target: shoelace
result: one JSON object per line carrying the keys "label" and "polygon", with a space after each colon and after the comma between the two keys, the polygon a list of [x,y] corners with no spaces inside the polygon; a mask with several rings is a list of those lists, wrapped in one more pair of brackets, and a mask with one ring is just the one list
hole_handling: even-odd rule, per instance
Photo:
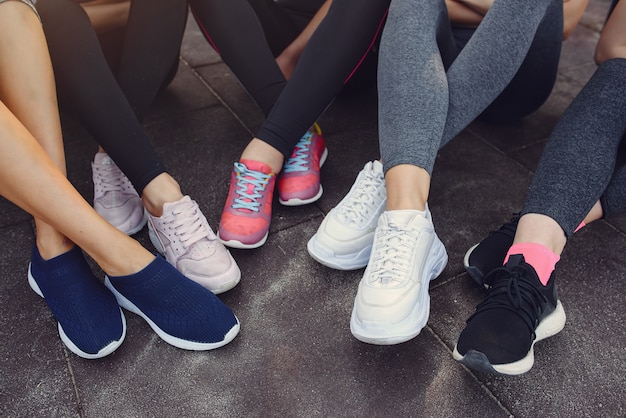
{"label": "shoelace", "polygon": [[170,226],[175,232],[184,248],[188,248],[195,243],[205,238],[212,242],[206,230],[202,221],[202,216],[197,205],[193,202],[183,202],[176,205],[167,221]]}
{"label": "shoelace", "polygon": [[486,298],[476,308],[476,312],[468,319],[468,323],[475,314],[494,309],[505,309],[513,312],[522,318],[528,327],[533,334],[544,308],[548,301],[547,297],[533,284],[522,278],[527,271],[524,267],[517,266],[512,268],[505,267],[501,267],[489,273],[487,277],[491,280],[493,284]]}
{"label": "shoelace", "polygon": [[311,138],[313,134],[309,131],[299,140],[299,141],[296,145],[294,155],[291,156],[283,168],[283,173],[300,172],[307,171],[310,165],[309,156],[309,150],[312,144]]}
{"label": "shoelace", "polygon": [[350,205],[345,204],[338,207],[337,214],[342,221],[349,224],[351,223],[361,227],[371,219],[372,214],[377,208],[378,203],[384,198],[383,193],[387,193],[384,188],[384,180],[378,177],[372,171],[365,172],[354,190],[351,198],[349,201]]}
{"label": "shoelace", "polygon": [[394,282],[401,284],[408,276],[406,273],[410,266],[412,251],[419,236],[418,232],[412,228],[400,227],[394,223],[378,231],[377,240],[374,244],[375,252],[375,257],[372,261],[371,272],[371,279],[370,284],[378,284],[382,286],[386,286]]}
{"label": "shoelace", "polygon": [[113,162],[106,164],[99,164],[94,166],[98,181],[98,185],[104,192],[124,190],[130,186],[130,182],[126,177]]}
{"label": "shoelace", "polygon": [[263,198],[263,193],[270,180],[273,175],[250,170],[243,164],[239,163],[235,163],[236,177],[235,193],[240,197],[234,199],[233,209],[245,209],[254,212],[259,212],[262,203],[259,200]]}

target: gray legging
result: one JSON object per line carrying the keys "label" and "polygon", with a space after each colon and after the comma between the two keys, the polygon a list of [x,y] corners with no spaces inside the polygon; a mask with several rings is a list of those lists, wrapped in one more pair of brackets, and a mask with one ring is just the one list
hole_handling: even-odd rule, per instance
{"label": "gray legging", "polygon": [[549,216],[559,223],[566,235],[570,236],[596,202],[600,199],[605,216],[626,212],[626,165],[616,166],[620,144],[626,131],[626,59],[620,58],[607,61],[601,65],[564,114],[552,133],[544,150],[530,187],[522,213],[539,213]]}
{"label": "gray legging", "polygon": [[[420,166],[431,174],[437,152],[495,101],[507,95],[507,88],[516,84],[515,89],[521,92],[537,88],[532,77],[524,77],[524,70],[532,71],[547,60],[552,66],[543,70],[554,71],[558,64],[562,35],[562,0],[495,0],[490,10],[465,46],[460,51],[455,42],[444,1],[393,0],[381,41],[379,60],[379,131],[381,155],[386,171],[399,163]],[[510,106],[515,113],[516,97],[512,94],[498,106]],[[524,60],[537,50],[541,58],[534,58],[527,64]],[[553,83],[554,79],[544,94],[544,101]]]}

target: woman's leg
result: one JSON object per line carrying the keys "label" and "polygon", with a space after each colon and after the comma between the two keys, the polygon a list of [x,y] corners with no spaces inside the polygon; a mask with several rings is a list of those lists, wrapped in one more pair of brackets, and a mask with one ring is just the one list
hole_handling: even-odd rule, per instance
{"label": "woman's leg", "polygon": [[125,326],[118,304],[144,318],[161,338],[176,347],[192,350],[207,350],[220,347],[231,341],[239,332],[239,322],[232,312],[210,291],[185,277],[160,257],[155,257],[136,241],[117,230],[97,214],[71,185],[22,124],[0,103],[0,193],[36,217],[53,226],[91,255],[107,274],[106,284],[115,297],[103,287],[101,281],[94,277],[81,254],[73,250],[47,261],[39,259],[38,252],[34,251],[29,271],[31,286],[44,297],[58,321],[61,338],[71,351],[85,358],[98,358],[113,352],[124,340]]}
{"label": "woman's leg", "polygon": [[151,147],[149,139],[109,68],[100,48],[97,37],[86,14],[78,4],[70,0],[48,0],[37,4],[42,19],[55,72],[57,87],[61,105],[70,109],[85,126],[95,139],[109,154],[130,180],[140,195],[149,182],[166,171],[163,164]]}
{"label": "woman's leg", "polygon": [[[34,212],[37,236],[28,271],[29,284],[34,291],[45,299],[57,320],[60,338],[70,350],[83,358],[99,358],[111,353],[122,343],[125,333],[125,321],[114,297],[93,275],[80,250],[63,234],[56,229],[57,225],[52,213],[70,223],[76,223],[76,213],[71,201],[60,200],[52,183],[68,184],[65,178],[65,161],[52,70],[41,25],[35,13],[23,2],[0,3],[0,55],[4,58],[0,64],[0,132],[2,155],[0,175],[0,193],[27,209],[37,206],[40,210]],[[48,206],[51,200],[56,200],[56,206]]]}
{"label": "woman's leg", "polygon": [[585,218],[601,216],[602,208],[598,201],[607,188],[617,186],[614,168],[620,143],[626,130],[626,88],[623,81],[626,76],[626,59],[618,58],[603,63],[566,111],[555,128],[545,148],[534,176],[517,228],[513,244],[508,250],[504,266],[493,271],[484,280],[490,288],[488,295],[478,307],[460,336],[454,355],[456,359],[475,369],[505,374],[522,374],[533,366],[533,343],[560,332],[565,323],[565,315],[556,293],[554,271],[567,240]]}
{"label": "woman's leg", "polygon": [[[451,138],[480,114],[509,84],[525,58],[551,0],[523,2],[496,0],[468,44],[454,57],[455,52],[449,53],[450,27],[443,1],[417,8],[410,2],[401,0],[392,3],[382,40],[379,69],[379,125],[381,156],[386,170],[387,210],[379,218],[369,263],[359,287],[351,320],[351,331],[358,339],[375,344],[393,344],[413,338],[425,324],[429,313],[428,283],[441,273],[447,262],[445,248],[436,235],[427,205],[431,175],[437,153],[446,138]],[[450,56],[455,58],[446,72]]]}
{"label": "woman's leg", "polygon": [[[37,219],[38,239],[32,254],[28,272],[29,284],[34,291],[45,299],[56,319],[61,339],[71,351],[84,358],[100,358],[113,352],[124,340],[126,329],[125,320],[118,303],[147,319],[152,328],[167,342],[183,349],[205,350],[219,347],[231,341],[238,334],[239,322],[231,311],[206,289],[184,277],[160,257],[156,258],[135,241],[115,229],[96,213],[69,183],[65,177],[62,138],[54,88],[52,66],[46,51],[46,44],[39,20],[25,2],[10,1],[0,3],[0,55],[4,58],[0,64],[0,193],[32,214]],[[107,284],[111,292],[95,277],[78,247],[73,247],[72,241],[83,247],[108,275]],[[55,240],[40,240],[40,235],[52,235]],[[38,251],[40,244],[46,251]]]}
{"label": "woman's leg", "polygon": [[[554,252],[560,253],[565,245],[565,240],[572,235],[574,231],[611,184],[611,190],[618,191],[619,171],[614,171],[618,148],[626,129],[626,90],[622,81],[626,76],[626,59],[618,58],[602,63],[594,75],[567,110],[555,128],[543,152],[528,193],[522,214],[541,214],[552,219],[561,231],[556,242],[551,242],[549,246]],[[533,240],[531,234],[523,239]]]}
{"label": "woman's leg", "polygon": [[[333,0],[326,16],[309,41],[291,78],[262,127],[257,134],[257,138],[265,142],[286,157],[290,157],[295,144],[325,110],[342,88],[371,48],[381,27],[389,2],[385,0],[370,0],[366,2],[350,0]],[[282,166],[272,167],[278,173]],[[339,36],[339,32],[351,36]]]}
{"label": "woman's leg", "polygon": [[[96,140],[111,156],[115,164],[105,155],[99,154],[94,162],[96,185],[95,195],[99,195],[103,200],[102,208],[108,203],[114,213],[133,197],[124,190],[113,190],[118,194],[106,195],[111,184],[122,184],[125,190],[127,180],[115,165],[119,166],[141,196],[144,205],[139,202],[139,222],[143,217],[143,206],[147,209],[152,241],[160,252],[184,274],[216,292],[222,292],[235,286],[240,281],[240,272],[231,255],[217,239],[196,203],[182,193],[178,182],[166,172],[162,163],[151,146],[146,133],[109,68],[99,46],[97,38],[86,14],[77,3],[67,0],[49,0],[38,4],[47,36],[61,101],[74,112]],[[131,214],[135,215],[137,208],[133,206]],[[188,237],[189,231],[196,231]],[[125,215],[121,219],[131,219]]]}
{"label": "woman's leg", "polygon": [[512,80],[502,92],[477,118],[493,123],[509,123],[528,115],[538,109],[545,101],[551,93],[556,80],[563,38],[563,7],[562,2],[551,2],[542,21],[537,29],[534,39],[522,64]]}
{"label": "woman's leg", "polygon": [[[57,113],[57,102],[54,86],[54,80],[45,42],[41,33],[41,24],[35,14],[30,11],[26,5],[15,2],[2,6],[1,24],[4,30],[0,40],[0,54],[3,58],[0,64],[0,99],[22,122],[33,134],[61,172],[65,174],[65,161],[60,124]],[[35,217],[35,223],[37,231],[37,245],[43,257],[48,259],[66,252],[74,245],[52,227],[39,218]],[[22,48],[14,48],[19,44]],[[23,26],[18,28],[17,24]]]}
{"label": "woman's leg", "polygon": [[[190,0],[191,9],[203,33],[246,90],[261,108],[265,115],[269,113],[276,99],[284,88],[286,81],[275,60],[274,54],[268,41],[258,16],[248,0],[234,0],[230,1],[210,0]],[[293,39],[298,34],[294,32]]]}
{"label": "woman's leg", "polygon": [[125,30],[125,35],[119,67],[116,77],[123,92],[140,120],[144,118],[166,79],[173,65],[178,65],[180,48],[186,23],[188,6],[186,0],[132,0],[128,21]]}
{"label": "woman's leg", "polygon": [[600,205],[602,209],[601,216],[608,217],[625,213],[626,211],[626,165],[621,165],[615,172],[610,182],[600,200]]}
{"label": "woman's leg", "polygon": [[[386,13],[388,1],[372,0],[367,2],[350,0],[335,0],[331,4],[327,14],[310,38],[289,81],[275,103],[259,133],[244,150],[231,176],[231,186],[220,223],[219,237],[227,245],[242,248],[255,248],[263,244],[268,234],[271,217],[271,203],[276,175],[281,172],[286,157],[292,156],[285,171],[289,176],[281,176],[278,187],[281,203],[292,205],[309,203],[318,199],[322,192],[319,182],[319,168],[326,158],[326,148],[319,131],[310,129],[317,119],[336,96],[373,45]],[[253,194],[247,184],[256,184]]]}

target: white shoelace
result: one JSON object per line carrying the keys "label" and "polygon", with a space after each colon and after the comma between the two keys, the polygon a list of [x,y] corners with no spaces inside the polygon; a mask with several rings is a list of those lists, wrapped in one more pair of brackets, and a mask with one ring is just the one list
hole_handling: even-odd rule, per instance
{"label": "white shoelace", "polygon": [[354,224],[358,227],[361,227],[371,219],[372,213],[376,211],[381,201],[386,198],[386,190],[384,186],[384,180],[374,174],[373,169],[363,173],[356,186],[350,199],[337,208],[337,215],[341,220],[347,224]]}
{"label": "white shoelace", "polygon": [[288,159],[283,169],[283,173],[300,172],[308,171],[310,168],[310,149],[312,145],[311,137],[313,135],[309,130],[299,141],[296,145],[294,155]]}
{"label": "white shoelace", "polygon": [[102,189],[103,194],[104,193],[112,191],[121,191],[125,190],[129,187],[132,187],[129,180],[113,162],[109,159],[107,162],[106,160],[99,164],[94,165],[96,186]]}
{"label": "white shoelace", "polygon": [[202,215],[197,205],[193,202],[182,202],[177,204],[171,214],[166,220],[167,224],[174,230],[184,248],[188,248],[195,243],[205,238],[212,241],[202,221]]}
{"label": "white shoelace", "polygon": [[406,281],[409,276],[407,273],[410,267],[412,253],[420,234],[415,228],[400,226],[392,224],[379,230],[372,251],[373,256],[370,265],[369,284],[376,285],[382,287],[390,287],[394,285],[401,285]]}

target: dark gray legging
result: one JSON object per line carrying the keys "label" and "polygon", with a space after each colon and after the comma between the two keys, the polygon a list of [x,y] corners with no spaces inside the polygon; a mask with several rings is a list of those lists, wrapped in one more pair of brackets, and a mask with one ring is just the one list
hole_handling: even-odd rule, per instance
{"label": "dark gray legging", "polygon": [[[381,156],[386,170],[400,164],[409,164],[421,167],[431,173],[438,150],[445,145],[495,101],[502,98],[499,108],[510,107],[511,112],[521,115],[533,109],[515,109],[517,97],[505,89],[515,87],[519,93],[547,85],[536,65],[546,65],[543,72],[555,77],[562,36],[562,0],[495,0],[490,10],[465,46],[460,51],[454,40],[444,1],[393,0],[381,41],[379,57],[379,129]],[[546,83],[550,87],[541,93],[545,96],[534,107],[539,106],[548,95],[554,81]],[[526,69],[539,77],[535,85],[532,77],[524,78]],[[532,62],[524,62],[532,54]],[[521,87],[517,85],[517,80],[522,80]]]}
{"label": "dark gray legging", "polygon": [[539,213],[549,216],[560,224],[568,238],[600,198],[605,216],[626,212],[626,167],[622,165],[616,169],[616,163],[619,147],[626,131],[626,59],[608,60],[600,66],[580,93],[567,109],[552,133],[544,150],[531,184],[522,213]]}

